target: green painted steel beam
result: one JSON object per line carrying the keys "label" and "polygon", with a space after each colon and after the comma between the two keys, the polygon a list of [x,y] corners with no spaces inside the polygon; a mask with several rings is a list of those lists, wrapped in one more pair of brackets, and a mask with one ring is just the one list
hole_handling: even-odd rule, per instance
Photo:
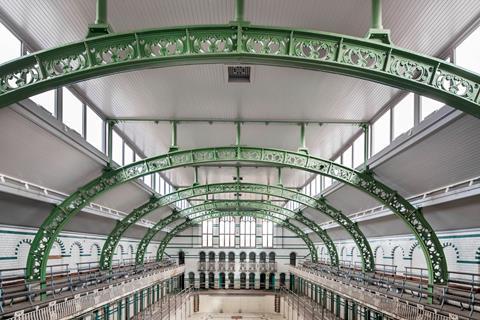
{"label": "green painted steel beam", "polygon": [[238,146],[229,146],[177,151],[145,159],[128,165],[124,167],[105,172],[99,177],[86,184],[55,207],[40,227],[32,243],[27,260],[27,276],[29,280],[45,280],[47,263],[50,250],[56,238],[69,220],[83,208],[100,195],[116,186],[153,173],[180,167],[193,166],[208,163],[223,163],[227,162],[242,163],[260,163],[286,167],[310,172],[327,176],[352,186],[368,194],[390,209],[403,220],[413,233],[421,246],[427,262],[430,283],[446,283],[448,275],[447,266],[442,247],[435,232],[423,216],[420,210],[416,208],[396,192],[377,180],[372,175],[354,170],[335,163],[331,161],[290,151],[254,147]]}
{"label": "green painted steel beam", "polygon": [[163,238],[158,248],[156,258],[159,262],[163,257],[164,252],[170,241],[179,233],[194,225],[211,218],[219,218],[225,216],[250,216],[271,221],[288,229],[293,232],[304,241],[309,251],[313,262],[318,260],[316,248],[310,238],[298,227],[288,222],[279,219],[265,212],[242,212],[236,211],[230,212],[207,212],[183,223],[178,225]]}
{"label": "green painted steel beam", "polygon": [[432,98],[480,118],[480,76],[448,62],[372,40],[316,31],[243,25],[239,23],[228,25],[190,26],[112,34],[87,39],[79,42],[37,52],[0,65],[0,108],[50,89],[97,77],[138,69],[198,64],[257,64],[309,69],[335,73],[368,80],[410,91]]}
{"label": "green painted steel beam", "polygon": [[[206,213],[204,212],[249,212],[252,214],[260,213],[264,215],[266,214],[277,219],[289,224],[289,220],[295,220],[303,224],[312,230],[324,243],[328,250],[332,266],[338,266],[338,254],[335,246],[329,235],[314,222],[301,214],[273,204],[267,201],[243,200],[215,200],[191,207],[178,212],[174,212],[169,216],[161,220],[149,229],[141,241],[137,249],[136,260],[136,264],[142,264],[144,260],[144,255],[149,244],[156,234],[173,222],[182,218],[193,219]],[[109,259],[113,259],[113,252],[110,252]]]}
{"label": "green painted steel beam", "polygon": [[[335,221],[352,237],[358,248],[362,259],[362,268],[366,271],[373,271],[375,262],[372,250],[366,238],[359,228],[357,224],[352,221],[340,211],[327,203],[325,199],[320,199],[292,190],[279,186],[272,186],[261,184],[232,182],[230,183],[222,183],[202,185],[197,185],[170,193],[159,197],[154,197],[147,202],[136,208],[123,219],[118,222],[107,238],[102,249],[100,260],[100,269],[107,270],[111,268],[113,256],[115,249],[128,228],[129,228],[153,211],[161,207],[172,204],[176,202],[201,196],[205,196],[226,193],[234,193],[259,194],[297,202],[313,209]],[[310,225],[311,230],[320,229],[318,225]],[[297,215],[297,220],[303,217]]]}

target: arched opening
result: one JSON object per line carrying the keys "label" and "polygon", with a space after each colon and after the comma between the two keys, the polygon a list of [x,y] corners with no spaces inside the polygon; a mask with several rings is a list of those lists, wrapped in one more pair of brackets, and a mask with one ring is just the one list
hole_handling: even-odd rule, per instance
{"label": "arched opening", "polygon": [[194,272],[189,272],[188,277],[189,282],[189,286],[190,288],[194,288],[195,284],[195,276]]}
{"label": "arched opening", "polygon": [[255,289],[255,272],[254,274],[253,272],[249,274],[249,289]]}
{"label": "arched opening", "polygon": [[208,261],[211,262],[215,262],[215,253],[213,252],[209,252],[208,257]]}
{"label": "arched opening", "polygon": [[228,262],[235,262],[235,253],[233,252],[229,252],[228,255]]}
{"label": "arched opening", "polygon": [[240,262],[246,262],[246,254],[245,252],[241,252],[240,255]]}
{"label": "arched opening", "polygon": [[275,275],[274,273],[270,273],[269,276],[269,285],[268,289],[271,290],[275,289]]}
{"label": "arched opening", "polygon": [[286,274],[282,272],[281,274],[280,272],[280,286],[285,286],[286,280]]}
{"label": "arched opening", "polygon": [[219,283],[218,287],[221,289],[225,289],[225,274],[226,273],[223,272],[219,273]]}
{"label": "arched opening", "polygon": [[226,260],[226,256],[225,252],[220,252],[219,255],[219,262],[225,262]]}
{"label": "arched opening", "polygon": [[200,275],[200,283],[199,285],[200,289],[205,289],[206,287],[206,277],[204,272],[201,272]]}
{"label": "arched opening", "polygon": [[210,272],[208,278],[208,288],[210,289],[214,289],[215,285],[215,280],[214,273],[212,272]]}
{"label": "arched opening", "polygon": [[185,253],[182,251],[180,251],[178,255],[178,264],[180,265],[184,265],[185,263]]}
{"label": "arched opening", "polygon": [[275,262],[275,260],[276,256],[274,252],[270,252],[269,255],[269,262]]}
{"label": "arched opening", "polygon": [[261,273],[260,276],[260,289],[261,289],[265,290],[266,288],[266,275],[265,273]]}
{"label": "arched opening", "polygon": [[242,272],[240,275],[240,289],[246,289],[246,273]]}
{"label": "arched opening", "polygon": [[254,252],[250,252],[249,255],[249,262],[256,262],[256,254]]}
{"label": "arched opening", "polygon": [[229,285],[228,283],[228,288],[230,289],[234,289],[234,273],[230,272],[228,275]]}
{"label": "arched opening", "polygon": [[206,262],[206,256],[205,251],[204,253],[203,251],[199,253],[199,261],[202,262]]}
{"label": "arched opening", "polygon": [[259,262],[262,263],[266,263],[266,254],[265,252],[261,252],[259,256]]}
{"label": "arched opening", "polygon": [[290,265],[292,266],[296,266],[296,254],[295,252],[291,252],[290,255]]}

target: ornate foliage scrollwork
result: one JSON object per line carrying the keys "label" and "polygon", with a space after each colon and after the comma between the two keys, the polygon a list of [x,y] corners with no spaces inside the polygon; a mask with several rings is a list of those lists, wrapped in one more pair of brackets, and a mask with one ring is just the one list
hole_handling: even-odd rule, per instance
{"label": "ornate foliage scrollwork", "polygon": [[[114,186],[146,174],[171,168],[198,163],[230,161],[240,161],[263,162],[275,165],[279,164],[298,169],[327,175],[351,185],[364,191],[378,199],[406,221],[419,240],[426,255],[431,272],[431,280],[436,283],[442,283],[446,281],[446,262],[437,258],[432,252],[442,253],[443,249],[431,226],[416,212],[414,207],[393,191],[369,175],[339,165],[332,162],[293,152],[271,149],[234,146],[218,148],[179,151],[173,154],[163,155],[132,164],[122,168],[108,172],[91,182],[69,197],[53,211],[41,227],[39,232],[33,241],[27,267],[31,279],[39,279],[45,276],[46,263],[48,259],[48,253],[54,240],[66,222],[77,212],[98,195]],[[422,232],[407,219],[411,215],[415,215],[421,224]],[[197,154],[205,154],[210,160],[197,160]],[[256,160],[251,160],[241,157],[246,154],[252,155]],[[316,170],[311,167],[314,162],[322,170]],[[331,211],[332,216],[338,216],[338,212]],[[422,236],[429,234],[429,239]]]}
{"label": "ornate foliage scrollwork", "polygon": [[304,39],[295,39],[294,56],[323,61],[330,61],[335,58],[335,54],[337,50],[337,45],[335,42],[322,40]]}
{"label": "ornate foliage scrollwork", "polygon": [[244,46],[247,52],[256,54],[277,55],[284,55],[288,54],[288,38],[280,36],[274,36],[254,34],[244,34],[243,39]]}
{"label": "ornate foliage scrollwork", "polygon": [[359,46],[343,45],[342,49],[342,62],[347,64],[352,65],[363,68],[378,70],[382,69],[385,61],[386,55],[385,51],[376,50],[369,48]]}
{"label": "ornate foliage scrollwork", "polygon": [[424,64],[410,59],[400,57],[395,55],[391,55],[390,60],[391,60],[388,72],[403,78],[406,79],[424,83],[428,82],[432,74],[433,67]]}

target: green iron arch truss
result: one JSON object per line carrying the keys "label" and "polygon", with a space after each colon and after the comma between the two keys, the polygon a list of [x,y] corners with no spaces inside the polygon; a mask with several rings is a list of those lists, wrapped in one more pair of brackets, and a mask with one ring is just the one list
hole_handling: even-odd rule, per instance
{"label": "green iron arch truss", "polygon": [[[370,245],[356,223],[352,222],[349,218],[340,211],[327,203],[323,198],[318,199],[296,191],[278,186],[272,186],[260,184],[235,182],[233,183],[223,183],[200,185],[196,185],[158,197],[154,197],[144,204],[136,208],[116,225],[105,241],[100,259],[100,266],[103,270],[107,270],[111,268],[114,251],[120,241],[126,230],[142,218],[160,207],[184,200],[199,196],[213,195],[224,193],[241,193],[260,194],[268,196],[276,197],[297,202],[308,207],[315,209],[333,219],[351,235],[358,248],[362,258],[362,269],[369,272],[374,270],[374,257]],[[320,230],[320,226],[310,224],[309,228],[315,231]],[[296,219],[304,218],[301,214]],[[335,261],[332,257],[330,261]]]}
{"label": "green iron arch truss", "polygon": [[428,96],[480,118],[480,76],[444,61],[372,40],[315,31],[231,24],[179,27],[101,36],[31,54],[0,66],[0,108],[25,98],[56,87],[88,79],[129,70],[192,64],[231,63],[261,64],[318,70],[366,79]]}
{"label": "green iron arch truss", "polygon": [[390,209],[405,222],[421,245],[426,259],[429,272],[429,282],[434,283],[446,283],[448,273],[442,247],[434,231],[418,209],[414,207],[405,199],[396,192],[375,179],[372,175],[351,169],[327,160],[300,153],[282,150],[241,146],[217,147],[179,151],[149,158],[131,164],[124,167],[108,171],[85,185],[68,197],[60,204],[55,207],[40,227],[32,243],[28,257],[27,266],[27,275],[30,280],[45,280],[48,256],[54,241],[64,226],[75,214],[101,194],[116,186],[148,174],[179,167],[192,166],[207,163],[235,162],[240,163],[264,163],[276,166],[282,166],[297,169],[328,176],[363,191],[376,199]]}
{"label": "green iron arch truss", "polygon": [[177,234],[190,227],[201,222],[201,221],[213,218],[219,218],[225,216],[251,216],[256,218],[265,219],[273,222],[288,229],[294,233],[304,241],[310,253],[312,260],[317,261],[317,251],[311,239],[298,227],[267,212],[258,211],[252,212],[230,211],[223,211],[221,212],[202,212],[197,216],[182,223],[173,228],[161,241],[157,251],[156,257],[157,261],[161,260],[168,244]]}
{"label": "green iron arch truss", "polygon": [[[268,201],[244,200],[213,200],[199,205],[193,206],[183,210],[174,212],[172,214],[161,220],[148,230],[137,248],[136,259],[136,264],[143,264],[146,250],[149,244],[156,234],[173,222],[183,218],[188,219],[193,219],[208,212],[250,212],[253,214],[259,212],[263,215],[267,214],[280,220],[285,224],[291,225],[290,221],[298,221],[306,226],[319,236],[328,250],[332,265],[338,266],[338,254],[335,246],[329,235],[314,222],[301,214],[287,209],[283,207],[275,205]],[[312,255],[312,260],[317,261],[318,255]]]}

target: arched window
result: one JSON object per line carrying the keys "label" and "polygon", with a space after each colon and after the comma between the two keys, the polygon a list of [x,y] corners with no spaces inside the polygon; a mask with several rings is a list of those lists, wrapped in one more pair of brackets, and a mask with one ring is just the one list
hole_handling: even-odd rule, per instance
{"label": "arched window", "polygon": [[221,262],[225,262],[226,260],[226,256],[225,251],[224,253],[223,251],[219,253],[219,261]]}
{"label": "arched window", "polygon": [[205,247],[212,247],[213,245],[213,225],[214,223],[213,219],[209,219],[202,222],[202,246]]}
{"label": "arched window", "polygon": [[255,247],[256,227],[256,223],[255,218],[251,217],[242,217],[240,220],[240,247]]}
{"label": "arched window", "polygon": [[219,225],[219,246],[222,247],[234,247],[235,245],[235,221],[233,217],[231,216],[226,216],[228,217],[224,217],[220,218]]}
{"label": "arched window", "polygon": [[234,287],[234,273],[230,272],[228,275],[228,281],[229,279],[228,287],[229,289],[233,289]]}
{"label": "arched window", "polygon": [[233,252],[229,252],[228,255],[228,261],[231,262],[235,262],[235,253]]}
{"label": "arched window", "polygon": [[255,289],[255,273],[250,273],[249,276],[249,289]]}
{"label": "arched window", "polygon": [[275,262],[275,256],[276,256],[274,252],[270,252],[269,255],[269,262]]}
{"label": "arched window", "polygon": [[265,252],[261,252],[259,256],[259,262],[262,263],[266,263],[266,254]]}
{"label": "arched window", "polygon": [[246,260],[246,254],[245,252],[241,252],[240,255],[240,262],[245,262]]}
{"label": "arched window", "polygon": [[240,276],[240,288],[242,289],[246,289],[246,273],[241,273]]}
{"label": "arched window", "polygon": [[195,281],[195,274],[193,272],[189,272],[189,285],[192,289],[194,287]]}
{"label": "arched window", "polygon": [[260,289],[261,289],[265,290],[266,288],[266,275],[265,273],[261,273],[260,276]]}
{"label": "arched window", "polygon": [[296,264],[296,254],[295,252],[291,252],[290,255],[290,265],[295,266]]}
{"label": "arched window", "polygon": [[205,289],[206,287],[206,277],[204,272],[201,272],[200,275],[200,287],[201,289]]}
{"label": "arched window", "polygon": [[178,261],[179,265],[184,265],[185,263],[185,253],[182,251],[180,251],[178,257]]}
{"label": "arched window", "polygon": [[256,254],[254,252],[250,252],[249,255],[249,262],[255,262],[256,260]]}
{"label": "arched window", "polygon": [[215,262],[215,253],[213,252],[209,252],[208,256],[209,260],[209,262]]}
{"label": "arched window", "polygon": [[269,248],[273,247],[273,221],[263,220],[262,223],[262,246],[265,248]]}
{"label": "arched window", "polygon": [[212,272],[210,272],[208,278],[209,278],[208,281],[208,286],[211,290],[212,289],[215,287],[215,280],[214,273]]}
{"label": "arched window", "polygon": [[280,285],[283,286],[285,285],[286,279],[286,274],[284,273],[280,273]]}
{"label": "arched window", "polygon": [[203,252],[200,252],[199,257],[199,261],[202,262],[206,262],[206,256],[205,252],[201,251]]}
{"label": "arched window", "polygon": [[221,272],[219,275],[219,288],[224,289],[225,289],[225,273]]}

